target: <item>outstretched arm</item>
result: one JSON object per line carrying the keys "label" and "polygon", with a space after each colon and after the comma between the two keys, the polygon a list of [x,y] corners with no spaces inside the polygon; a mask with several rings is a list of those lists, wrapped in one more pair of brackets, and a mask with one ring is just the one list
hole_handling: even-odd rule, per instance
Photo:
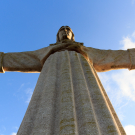
{"label": "outstretched arm", "polygon": [[47,47],[34,51],[25,52],[13,53],[6,53],[0,52],[0,73],[4,73],[6,71],[10,71],[27,72],[40,72],[44,63],[49,56],[54,53],[61,50],[66,49],[66,47],[72,45],[72,43],[62,43],[64,44],[59,44],[55,46],[51,46]]}
{"label": "outstretched arm", "polygon": [[123,50],[104,50],[96,49],[89,47],[88,48],[87,46],[86,51],[88,55],[89,60],[92,61],[93,65],[97,72],[101,72],[117,69],[123,69],[128,68],[129,70],[134,69],[135,69],[135,49]]}
{"label": "outstretched arm", "polygon": [[68,48],[69,50],[73,50],[80,53],[92,64],[93,64],[93,65],[97,72],[101,72],[117,69],[123,69],[128,68],[129,70],[134,69],[135,69],[135,49],[121,50],[102,50],[89,47],[87,47],[80,45],[72,45],[74,46],[69,46]]}
{"label": "outstretched arm", "polygon": [[3,73],[6,71],[11,71],[26,72],[40,72],[42,68],[42,66],[40,61],[35,51],[30,51],[32,52],[27,52],[11,53],[4,53],[0,52],[0,72]]}

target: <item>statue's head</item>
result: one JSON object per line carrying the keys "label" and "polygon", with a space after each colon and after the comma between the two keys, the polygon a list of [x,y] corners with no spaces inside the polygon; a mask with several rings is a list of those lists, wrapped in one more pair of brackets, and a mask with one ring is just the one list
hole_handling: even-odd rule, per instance
{"label": "statue's head", "polygon": [[62,26],[59,30],[57,34],[57,42],[59,42],[66,39],[73,41],[74,41],[74,34],[72,30],[69,26]]}

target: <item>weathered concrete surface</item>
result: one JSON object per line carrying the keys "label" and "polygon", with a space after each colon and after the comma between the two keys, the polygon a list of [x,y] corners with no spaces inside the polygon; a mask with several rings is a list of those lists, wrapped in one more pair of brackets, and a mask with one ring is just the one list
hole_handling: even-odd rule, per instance
{"label": "weathered concrete surface", "polygon": [[114,69],[121,69],[125,68],[134,69],[135,67],[135,49],[129,49],[128,51],[120,50],[116,51],[110,50],[101,50],[83,46],[82,44],[72,41],[64,41],[51,45],[51,46],[34,51],[17,53],[0,53],[0,72],[8,71],[31,72],[41,72],[40,76],[35,89],[31,100],[25,115],[18,132],[17,135],[53,135],[51,134],[58,135],[70,134],[77,135],[99,135],[125,135],[125,132],[121,124],[99,79],[95,71],[102,72]]}

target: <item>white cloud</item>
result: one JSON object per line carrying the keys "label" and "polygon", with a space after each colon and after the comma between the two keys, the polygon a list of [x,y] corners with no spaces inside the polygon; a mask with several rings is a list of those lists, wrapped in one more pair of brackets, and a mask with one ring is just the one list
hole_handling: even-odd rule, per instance
{"label": "white cloud", "polygon": [[[127,36],[128,37],[123,37],[123,39],[120,43],[122,44],[122,48],[121,49],[125,50],[131,48],[135,48],[135,42],[131,40],[133,39],[131,37]],[[135,31],[132,36],[133,37],[135,37]]]}
{"label": "white cloud", "polygon": [[16,135],[18,134],[14,132],[10,135]]}
{"label": "white cloud", "polygon": [[133,125],[128,125],[124,127],[125,131],[127,135],[135,135],[135,126]]}
{"label": "white cloud", "polygon": [[[123,89],[121,89],[121,84],[119,82],[120,79],[123,79],[122,75],[125,70],[122,71],[114,71],[99,73],[98,74],[103,85],[109,97],[109,98],[111,101],[117,113],[117,114],[121,121],[125,118],[123,111],[123,108],[127,106],[128,104],[129,97],[126,97],[128,96],[123,94]],[[120,78],[115,78],[114,76],[118,77]]]}
{"label": "white cloud", "polygon": [[112,74],[112,79],[115,81],[119,88],[123,97],[124,95],[125,97],[130,99],[131,100],[135,102],[135,71],[121,70],[123,71],[121,71],[116,74]]}
{"label": "white cloud", "polygon": [[[116,70],[114,71],[99,73],[98,74],[103,85],[115,109],[120,120],[123,121],[126,119],[127,119],[126,110],[126,108],[130,106],[132,107],[132,103],[133,105],[135,102],[135,71],[121,70]],[[134,111],[133,108],[132,111]]]}

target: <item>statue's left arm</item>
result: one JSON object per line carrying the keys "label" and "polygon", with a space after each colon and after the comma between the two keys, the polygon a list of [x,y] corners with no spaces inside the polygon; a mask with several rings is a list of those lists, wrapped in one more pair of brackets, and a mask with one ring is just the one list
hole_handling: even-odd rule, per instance
{"label": "statue's left arm", "polygon": [[89,47],[88,47],[84,48],[84,49],[87,54],[88,59],[93,65],[97,72],[101,72],[117,69],[124,69],[128,68],[130,70],[135,69],[135,49],[121,50],[104,50],[96,49]]}

